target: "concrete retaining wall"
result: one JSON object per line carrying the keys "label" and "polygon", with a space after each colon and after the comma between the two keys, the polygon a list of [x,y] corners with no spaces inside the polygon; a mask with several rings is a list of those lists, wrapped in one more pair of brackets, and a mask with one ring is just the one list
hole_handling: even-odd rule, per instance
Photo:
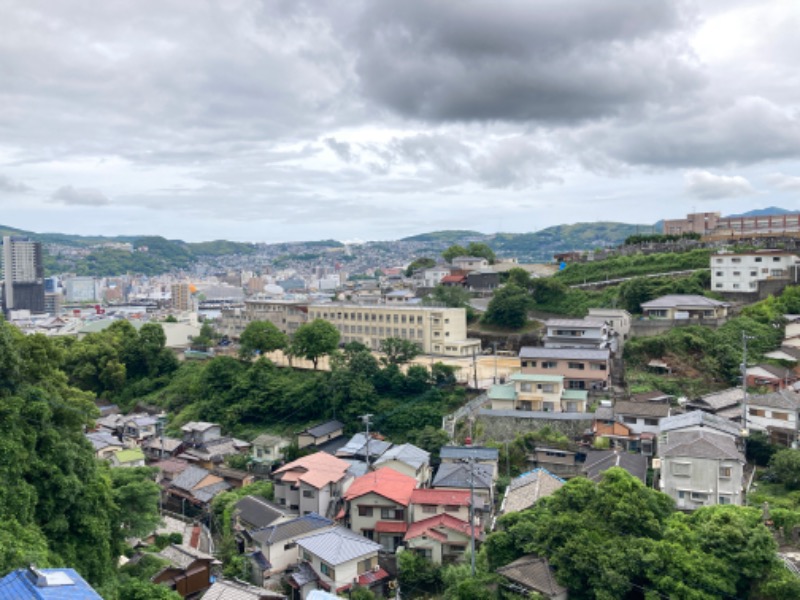
{"label": "concrete retaining wall", "polygon": [[512,441],[518,434],[522,434],[537,430],[547,426],[562,433],[571,439],[582,436],[586,429],[590,428],[593,420],[593,413],[547,413],[520,411],[495,411],[483,409],[479,411],[476,422],[481,426],[475,429],[481,431],[481,439],[499,442]]}

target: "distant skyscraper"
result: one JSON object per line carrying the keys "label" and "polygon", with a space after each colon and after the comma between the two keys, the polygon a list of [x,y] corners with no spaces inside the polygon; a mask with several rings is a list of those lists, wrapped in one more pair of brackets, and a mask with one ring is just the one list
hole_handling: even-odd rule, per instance
{"label": "distant skyscraper", "polygon": [[13,310],[28,310],[32,313],[41,313],[45,312],[44,270],[42,256],[42,247],[40,242],[35,242],[27,238],[12,236],[4,236],[2,248],[2,262],[4,282],[3,292],[3,311],[6,315]]}

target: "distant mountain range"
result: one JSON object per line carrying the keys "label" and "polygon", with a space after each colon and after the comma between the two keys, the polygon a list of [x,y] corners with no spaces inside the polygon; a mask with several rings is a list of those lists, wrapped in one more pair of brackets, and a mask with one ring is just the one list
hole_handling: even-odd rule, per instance
{"label": "distant mountain range", "polygon": [[727,215],[728,218],[736,218],[756,216],[782,215],[787,214],[794,214],[800,211],[795,210],[793,211],[777,207],[768,207],[768,208],[752,210],[744,213],[739,214]]}

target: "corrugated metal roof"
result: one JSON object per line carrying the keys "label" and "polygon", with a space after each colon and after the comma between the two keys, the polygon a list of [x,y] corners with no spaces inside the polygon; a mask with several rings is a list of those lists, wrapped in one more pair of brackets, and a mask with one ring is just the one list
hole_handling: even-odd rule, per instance
{"label": "corrugated metal roof", "polygon": [[406,443],[389,449],[375,462],[376,467],[384,463],[390,461],[395,461],[402,462],[411,466],[416,470],[425,464],[429,464],[430,460],[430,453],[410,443]]}
{"label": "corrugated metal roof", "polygon": [[727,459],[740,461],[744,464],[745,459],[744,454],[739,450],[731,437],[708,431],[673,432],[668,435],[667,440],[660,449],[660,456],[667,457],[703,458],[718,460]]}
{"label": "corrugated metal roof", "polygon": [[616,415],[628,415],[645,417],[662,418],[669,416],[672,407],[668,403],[650,402],[637,402],[618,400],[614,406],[614,411]]}
{"label": "corrugated metal roof", "polygon": [[193,465],[188,467],[172,480],[172,486],[185,491],[190,491],[207,476],[210,475],[210,471]]}
{"label": "corrugated metal roof", "polygon": [[442,460],[456,460],[470,458],[481,461],[497,461],[499,457],[499,450],[495,448],[491,448],[478,446],[443,446],[440,450],[440,456]]}
{"label": "corrugated metal roof", "polygon": [[492,469],[491,466],[478,463],[471,465],[459,463],[442,463],[439,468],[432,484],[433,488],[440,487],[447,487],[469,489],[470,487],[471,468],[474,467],[474,487],[477,489],[491,489],[493,485]]}
{"label": "corrugated metal roof", "polygon": [[331,433],[339,429],[343,429],[344,425],[340,422],[336,420],[332,420],[307,429],[300,433],[309,435],[313,437],[320,437]]}
{"label": "corrugated metal roof", "polygon": [[286,514],[282,508],[270,502],[263,498],[255,496],[245,496],[236,503],[236,510],[240,519],[254,528],[268,527]]}
{"label": "corrugated metal roof", "polygon": [[359,558],[376,553],[381,549],[381,545],[342,527],[337,527],[331,530],[309,536],[297,541],[298,546],[328,563],[334,566]]}
{"label": "corrugated metal roof", "polygon": [[521,373],[515,373],[508,378],[512,381],[539,382],[547,382],[560,383],[564,381],[564,376],[560,375],[527,374]]}
{"label": "corrugated metal roof", "polygon": [[315,513],[309,513],[309,514],[281,523],[276,524],[271,526],[248,531],[249,536],[262,546],[267,546],[287,540],[307,535],[320,529],[326,528],[334,525],[334,522]]}
{"label": "corrugated metal roof", "polygon": [[495,384],[490,387],[487,394],[489,399],[506,400],[515,400],[517,396],[516,391],[516,386],[512,383],[507,384]]}
{"label": "corrugated metal roof", "polygon": [[662,308],[674,308],[678,309],[682,308],[713,307],[719,307],[730,306],[730,303],[715,300],[704,296],[696,295],[666,295],[641,304],[641,309]]}
{"label": "corrugated metal roof", "polygon": [[600,328],[605,325],[605,321],[601,320],[583,319],[550,319],[545,321],[545,327],[566,327],[589,328]]}
{"label": "corrugated metal roof", "polygon": [[238,581],[222,580],[217,580],[205,593],[202,597],[203,600],[251,600],[286,599],[285,595],[262,588],[243,583]]}
{"label": "corrugated metal roof", "polygon": [[740,435],[740,430],[739,426],[731,421],[715,415],[699,410],[664,418],[660,424],[661,433],[665,432],[672,431],[688,427],[700,426],[712,428],[736,436]]}
{"label": "corrugated metal roof", "polygon": [[34,574],[27,569],[20,569],[12,572],[0,580],[0,600],[104,600],[73,568],[52,568],[50,569],[36,569],[43,580],[48,580],[48,584],[43,586],[37,586]]}

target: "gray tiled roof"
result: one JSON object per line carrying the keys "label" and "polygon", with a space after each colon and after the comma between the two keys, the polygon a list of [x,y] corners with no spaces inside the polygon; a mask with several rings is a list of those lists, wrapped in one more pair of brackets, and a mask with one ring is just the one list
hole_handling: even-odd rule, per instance
{"label": "gray tiled roof", "polygon": [[309,514],[278,524],[248,531],[249,536],[263,547],[289,539],[293,539],[298,537],[307,535],[318,530],[332,526],[334,522],[315,513],[309,513]]}
{"label": "gray tiled roof", "polygon": [[727,407],[734,406],[742,401],[743,393],[741,388],[730,388],[725,390],[714,392],[701,396],[697,401],[688,403],[691,405],[698,404],[708,406],[712,411],[717,411]]}
{"label": "gray tiled roof", "polygon": [[779,408],[794,411],[800,409],[800,394],[790,390],[779,390],[779,391],[767,394],[759,395],[748,395],[748,404],[751,406],[764,406],[770,408]]}
{"label": "gray tiled roof", "polygon": [[666,295],[641,304],[641,309],[662,308],[702,307],[713,307],[730,306],[730,303],[715,300],[701,295],[677,295]]}
{"label": "gray tiled roof", "polygon": [[337,527],[327,531],[309,536],[297,541],[298,546],[334,566],[365,556],[375,553],[382,549],[381,545],[375,542],[342,527]]}
{"label": "gray tiled roof", "polygon": [[584,474],[591,480],[598,481],[606,470],[613,467],[620,467],[639,479],[646,484],[646,478],[648,463],[647,457],[641,454],[634,454],[623,452],[618,452],[609,450],[605,451],[601,451],[589,450],[587,454],[583,469]]}
{"label": "gray tiled roof", "polygon": [[460,463],[442,463],[437,472],[433,482],[432,487],[441,487],[470,489],[470,475],[472,466],[474,466],[474,487],[477,489],[491,489],[493,484],[492,470],[491,466],[477,463],[478,464],[471,465]]}
{"label": "gray tiled roof", "polygon": [[210,474],[210,471],[196,466],[189,466],[173,479],[172,486],[185,491],[190,491],[205,477]]}
{"label": "gray tiled roof", "polygon": [[502,506],[502,513],[520,511],[532,507],[539,499],[550,495],[562,487],[565,481],[543,468],[537,468],[530,472],[521,475],[510,481]]}
{"label": "gray tiled roof", "polygon": [[637,402],[618,400],[614,406],[614,411],[615,415],[628,415],[645,417],[660,418],[667,417],[670,413],[671,408],[669,403],[651,402]]}
{"label": "gray tiled roof", "polygon": [[531,347],[521,347],[519,354],[519,358],[547,358],[585,360],[608,360],[611,352],[607,349],[599,349],[559,348]]}
{"label": "gray tiled roof", "polygon": [[88,433],[84,435],[91,443],[95,451],[101,450],[110,446],[124,447],[124,444],[114,435],[108,432],[102,431]]}
{"label": "gray tiled roof", "polygon": [[609,406],[598,406],[594,413],[594,417],[596,420],[611,421],[614,419],[614,411],[613,407]]}
{"label": "gray tiled roof", "polygon": [[411,466],[416,470],[425,464],[429,464],[430,460],[430,454],[418,447],[410,443],[406,443],[389,449],[376,461],[375,465],[378,466],[386,462],[393,460],[407,464]]}
{"label": "gray tiled roof", "polygon": [[[341,457],[348,456],[366,456],[367,450],[367,436],[363,433],[357,433],[342,447],[336,451],[336,455]],[[393,445],[389,442],[371,438],[369,441],[369,453],[371,458],[380,456]]]}
{"label": "gray tiled roof", "polygon": [[190,547],[182,545],[171,544],[160,551],[158,555],[174,566],[185,569],[197,560],[208,560],[212,562],[216,561],[215,557]]}
{"label": "gray tiled roof", "polygon": [[267,527],[283,516],[285,516],[285,512],[278,506],[269,502],[266,499],[255,496],[245,496],[236,503],[236,510],[240,519],[253,528]]}
{"label": "gray tiled roof", "polygon": [[456,460],[472,458],[479,461],[497,461],[499,457],[499,450],[495,448],[482,447],[476,446],[443,446],[440,450],[440,456],[442,460]]}
{"label": "gray tiled roof", "polygon": [[662,433],[676,430],[688,427],[700,426],[718,430],[736,436],[740,434],[740,427],[735,423],[722,417],[698,410],[665,418],[660,422],[660,429]]}
{"label": "gray tiled roof", "polygon": [[265,589],[265,588],[253,586],[242,582],[218,579],[212,585],[205,593],[202,597],[202,600],[253,600],[284,599],[287,597],[282,594]]}
{"label": "gray tiled roof", "polygon": [[606,324],[604,320],[594,319],[549,319],[545,321],[545,327],[571,327],[598,328],[602,327]]}
{"label": "gray tiled roof", "polygon": [[215,483],[193,491],[193,494],[195,498],[204,503],[208,503],[219,494],[231,488],[231,485],[224,481]]}
{"label": "gray tiled roof", "polygon": [[307,434],[313,437],[320,437],[326,435],[344,427],[342,423],[336,420],[332,420],[307,429],[300,434]]}
{"label": "gray tiled roof", "polygon": [[511,581],[550,597],[564,594],[567,590],[556,581],[547,559],[530,555],[526,555],[503,567],[498,568],[496,572]]}
{"label": "gray tiled roof", "polygon": [[738,460],[744,462],[744,455],[737,447],[733,439],[729,436],[723,435],[709,431],[689,431],[685,432],[673,432],[668,434],[666,442],[662,443],[659,454],[663,457],[676,457]]}

